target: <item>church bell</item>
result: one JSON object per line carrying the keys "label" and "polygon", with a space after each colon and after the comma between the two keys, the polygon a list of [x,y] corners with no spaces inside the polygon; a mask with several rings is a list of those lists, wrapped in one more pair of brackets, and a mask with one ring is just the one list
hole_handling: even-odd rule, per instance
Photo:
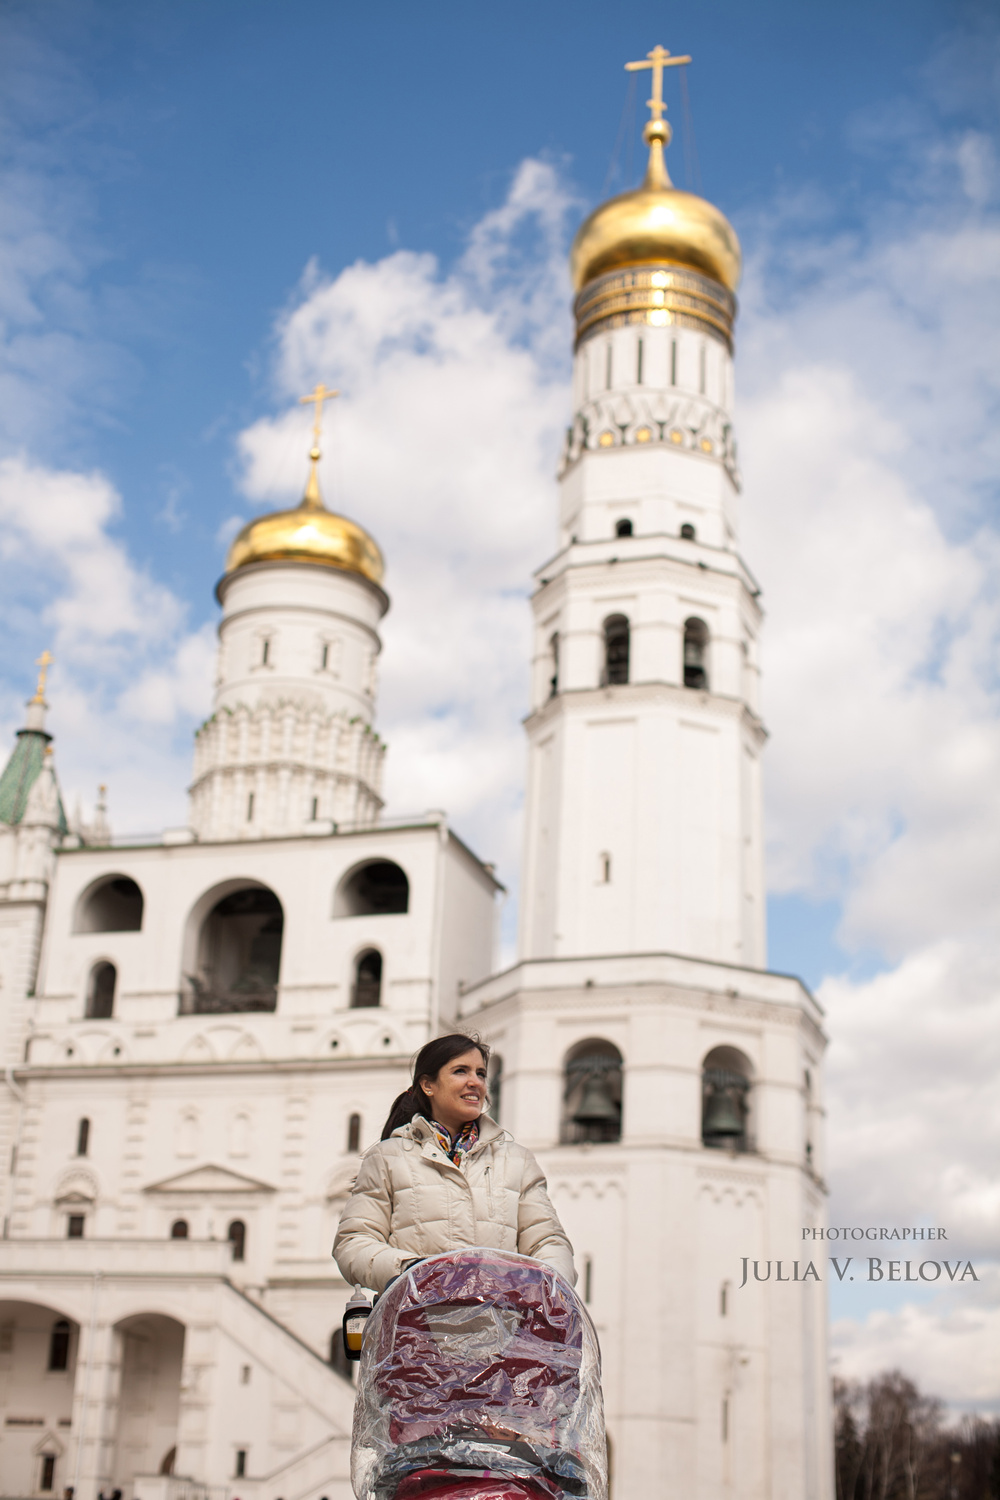
{"label": "church bell", "polygon": [[610,1095],[606,1077],[591,1071],[586,1077],[579,1101],[572,1113],[572,1119],[575,1124],[582,1126],[602,1126],[608,1124],[617,1124],[619,1116],[618,1110]]}
{"label": "church bell", "polygon": [[729,1088],[720,1089],[715,1088],[705,1102],[702,1131],[703,1139],[707,1142],[733,1140],[744,1135],[745,1123],[743,1112]]}

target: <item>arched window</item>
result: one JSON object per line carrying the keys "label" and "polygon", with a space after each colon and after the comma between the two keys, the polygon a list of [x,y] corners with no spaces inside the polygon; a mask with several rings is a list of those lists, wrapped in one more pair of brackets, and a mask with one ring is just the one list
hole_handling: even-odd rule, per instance
{"label": "arched window", "polygon": [[204,920],[198,936],[196,972],[185,976],[189,990],[181,1006],[196,1014],[270,1012],[276,1009],[283,936],[283,909],[276,895],[264,886],[252,886],[232,891],[216,902]]}
{"label": "arched window", "polygon": [[382,980],[382,956],[377,950],[369,949],[359,955],[355,967],[355,977],[351,997],[351,1004],[353,1008],[375,1007],[380,1005]]}
{"label": "arched window", "polygon": [[333,1370],[344,1378],[350,1381],[354,1379],[354,1362],[348,1359],[344,1344],[344,1337],[342,1325],[338,1325],[330,1335],[329,1350],[329,1363]]}
{"label": "arched window", "polygon": [[78,1123],[76,1155],[79,1157],[86,1157],[88,1154],[90,1131],[90,1120],[87,1118],[81,1118]]}
{"label": "arched window", "polygon": [[113,1015],[117,976],[116,967],[111,963],[104,960],[95,964],[91,970],[87,986],[86,1015],[87,1019],[110,1019]]}
{"label": "arched window", "polygon": [[234,1262],[241,1262],[245,1260],[246,1237],[246,1224],[241,1220],[234,1220],[228,1225],[227,1238],[231,1246],[231,1257]]}
{"label": "arched window", "polygon": [[360,1150],[361,1116],[357,1113],[353,1113],[349,1116],[347,1136],[347,1153],[356,1153]]}
{"label": "arched window", "polygon": [[399,914],[408,912],[409,884],[405,872],[394,862],[380,860],[367,863],[347,873],[338,888],[334,906],[334,917],[341,917],[383,914]]}
{"label": "arched window", "polygon": [[564,1068],[563,1113],[561,1136],[562,1143],[615,1142],[621,1139],[622,1105],[622,1056],[615,1045],[603,1039],[590,1039],[578,1044],[568,1053]]}
{"label": "arched window", "polygon": [[189,1236],[189,1226],[187,1221],[183,1219],[178,1219],[172,1223],[170,1231],[170,1238],[173,1240],[187,1240]]}
{"label": "arched window", "polygon": [[50,1334],[48,1365],[48,1371],[64,1371],[68,1370],[70,1343],[70,1323],[65,1319],[59,1319],[53,1323]]}
{"label": "arched window", "polygon": [[554,696],[558,692],[559,686],[560,642],[559,632],[554,632],[550,638],[549,645],[551,673],[550,678],[550,696]]}
{"label": "arched window", "polygon": [[104,878],[86,891],[78,906],[75,925],[76,932],[120,932],[141,930],[144,905],[143,895],[137,883],[129,877],[115,875]]}
{"label": "arched window", "polygon": [[684,522],[680,528],[680,538],[687,540],[696,540],[696,528],[691,522]]}
{"label": "arched window", "polygon": [[705,690],[709,689],[708,657],[709,632],[705,622],[698,618],[692,617],[685,621],[683,644],[683,665],[684,687]]}
{"label": "arched window", "polygon": [[622,518],[618,520],[616,524],[615,533],[617,537],[628,537],[633,535],[633,522],[629,519]]}
{"label": "arched window", "polygon": [[702,1077],[702,1142],[706,1147],[744,1152],[751,1149],[748,1128],[751,1081],[751,1066],[748,1058],[739,1049],[722,1046],[711,1050],[704,1059]]}
{"label": "arched window", "polygon": [[494,1052],[491,1055],[489,1064],[487,1106],[490,1116],[499,1123],[503,1088],[503,1058]]}
{"label": "arched window", "polygon": [[628,620],[625,616],[615,614],[605,620],[603,628],[604,638],[604,668],[602,674],[602,685],[628,684],[629,678],[630,630]]}

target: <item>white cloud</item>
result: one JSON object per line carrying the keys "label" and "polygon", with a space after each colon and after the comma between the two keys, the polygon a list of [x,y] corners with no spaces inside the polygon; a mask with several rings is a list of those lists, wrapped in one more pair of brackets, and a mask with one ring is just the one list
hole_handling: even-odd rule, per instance
{"label": "white cloud", "polygon": [[[523,752],[519,721],[525,707],[529,632],[526,601],[531,571],[551,550],[555,526],[553,471],[566,414],[567,286],[562,230],[571,202],[551,166],[526,161],[516,175],[506,202],[474,228],[465,257],[444,273],[432,257],[400,251],[374,265],[358,263],[328,282],[311,267],[300,299],[278,325],[278,394],[288,401],[324,378],[345,391],[333,414],[324,481],[329,502],[369,528],[385,552],[392,610],[385,622],[380,728],[389,742],[388,789],[391,809],[410,812],[429,805],[446,807],[485,858],[503,858],[509,876],[517,860],[512,812],[520,802]],[[260,421],[243,434],[247,493],[257,500],[279,493],[290,499],[304,478],[307,418],[293,408],[277,419]],[[562,330],[559,361],[554,357],[553,329]]]}
{"label": "white cloud", "polygon": [[1000,242],[995,166],[982,138],[968,133],[949,139],[938,129],[897,139],[902,187],[877,203],[851,205],[856,228],[833,239],[827,231],[842,207],[817,199],[777,205],[757,226],[742,323],[740,428],[747,477],[744,548],[766,594],[765,710],[772,736],[766,767],[772,887],[840,901],[842,942],[879,953],[893,968],[865,982],[831,976],[819,987],[831,1037],[827,1079],[832,1217],[839,1224],[944,1225],[952,1252],[980,1257],[981,1285],[964,1284],[941,1299],[842,1321],[833,1331],[840,1373],[865,1377],[896,1364],[958,1407],[995,1399],[1000,1282],[995,1265],[1000,1122],[995,1103],[1000,1065],[1000,673],[1000,547],[995,479],[1000,458]]}
{"label": "white cloud", "polygon": [[903,1302],[897,1309],[878,1309],[863,1320],[842,1318],[832,1324],[831,1337],[835,1372],[843,1378],[865,1380],[896,1367],[910,1375],[924,1392],[939,1396],[955,1410],[997,1413],[1000,1403],[1000,1278],[994,1268],[979,1285],[968,1281],[946,1292],[926,1306]]}
{"label": "white cloud", "polygon": [[[112,531],[121,512],[121,498],[104,476],[48,469],[19,456],[0,459],[0,584],[4,595],[9,657],[22,661],[25,675],[42,647],[52,648],[56,662],[51,679],[52,721],[59,743],[57,758],[69,805],[79,796],[89,802],[99,781],[111,783],[112,811],[119,828],[145,828],[168,814],[174,823],[184,820],[183,792],[190,755],[187,733],[193,714],[204,712],[209,699],[214,644],[210,627],[187,634],[183,605],[169,590],[136,565]],[[17,701],[31,685],[28,677],[20,694],[8,691],[5,716],[12,728],[23,720]],[[179,727],[185,743],[174,739]]]}

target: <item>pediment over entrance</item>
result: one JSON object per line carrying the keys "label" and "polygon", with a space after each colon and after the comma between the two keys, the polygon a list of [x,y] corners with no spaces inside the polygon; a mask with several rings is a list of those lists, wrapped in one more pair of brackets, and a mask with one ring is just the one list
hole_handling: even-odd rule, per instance
{"label": "pediment over entrance", "polygon": [[207,1194],[229,1193],[238,1194],[275,1192],[275,1188],[268,1184],[215,1164],[207,1164],[147,1186],[142,1190],[147,1193],[178,1194],[202,1193]]}

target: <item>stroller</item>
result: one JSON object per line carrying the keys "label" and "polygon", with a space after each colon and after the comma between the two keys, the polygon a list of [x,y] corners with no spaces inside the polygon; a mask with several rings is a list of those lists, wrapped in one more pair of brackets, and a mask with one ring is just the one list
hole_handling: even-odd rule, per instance
{"label": "stroller", "polygon": [[488,1248],[441,1254],[420,1262],[398,1278],[377,1302],[364,1331],[352,1443],[352,1484],[360,1500],[607,1500],[606,1449],[597,1336],[586,1310],[569,1285],[554,1272],[527,1257]]}

